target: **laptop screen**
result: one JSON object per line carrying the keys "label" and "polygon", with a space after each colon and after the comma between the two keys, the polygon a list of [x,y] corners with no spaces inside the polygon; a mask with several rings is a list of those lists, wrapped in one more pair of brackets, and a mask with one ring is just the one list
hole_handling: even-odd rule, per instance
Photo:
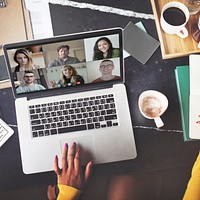
{"label": "laptop screen", "polygon": [[82,87],[89,85],[112,82],[123,81],[123,63],[122,30],[117,28],[115,29],[105,30],[66,35],[45,39],[34,40],[4,45],[4,53],[15,95],[20,96],[47,90],[56,90],[61,88]]}

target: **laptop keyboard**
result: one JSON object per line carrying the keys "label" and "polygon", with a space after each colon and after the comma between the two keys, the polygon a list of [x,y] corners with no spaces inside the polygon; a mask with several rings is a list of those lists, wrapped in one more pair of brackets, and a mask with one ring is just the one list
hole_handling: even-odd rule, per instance
{"label": "laptop keyboard", "polygon": [[65,133],[84,130],[104,128],[107,127],[118,126],[119,124],[118,122],[116,108],[113,94],[108,94],[106,95],[102,95],[83,98],[74,99],[41,104],[29,106],[29,110],[30,114],[32,130],[32,135],[34,138],[39,137]]}

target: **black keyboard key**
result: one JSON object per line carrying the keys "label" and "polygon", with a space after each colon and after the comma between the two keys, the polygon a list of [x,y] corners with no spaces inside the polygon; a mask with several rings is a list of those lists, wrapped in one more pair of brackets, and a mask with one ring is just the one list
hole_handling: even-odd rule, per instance
{"label": "black keyboard key", "polygon": [[75,120],[75,125],[80,125],[80,120]]}
{"label": "black keyboard key", "polygon": [[97,129],[101,127],[100,124],[101,123],[95,123],[95,128]]}
{"label": "black keyboard key", "polygon": [[112,121],[107,121],[107,127],[111,127],[112,125]]}
{"label": "black keyboard key", "polygon": [[83,102],[83,106],[88,106],[88,102]]}
{"label": "black keyboard key", "polygon": [[45,113],[45,117],[47,118],[50,117],[50,113]]}
{"label": "black keyboard key", "polygon": [[66,126],[68,126],[68,122],[64,121],[63,124],[64,128]]}
{"label": "black keyboard key", "polygon": [[87,129],[86,125],[78,125],[80,126],[68,127],[62,128],[58,128],[58,133],[60,134],[70,132],[79,131],[83,130],[87,130]]}
{"label": "black keyboard key", "polygon": [[34,126],[32,127],[32,131],[43,130],[44,129],[44,125],[37,125],[39,126]]}
{"label": "black keyboard key", "polygon": [[108,126],[106,124],[102,124],[101,127],[102,128],[104,128]]}
{"label": "black keyboard key", "polygon": [[81,119],[81,124],[85,124],[86,123],[86,119]]}
{"label": "black keyboard key", "polygon": [[75,111],[75,113],[80,113],[80,109],[78,108],[76,108]]}
{"label": "black keyboard key", "polygon": [[34,109],[30,109],[30,114],[35,114],[35,110]]}
{"label": "black keyboard key", "polygon": [[114,98],[110,98],[106,99],[106,102],[109,103],[114,103]]}
{"label": "black keyboard key", "polygon": [[33,126],[36,125],[42,124],[41,123],[40,119],[37,120],[32,120],[31,123]]}
{"label": "black keyboard key", "polygon": [[88,125],[88,129],[94,129],[94,124],[88,124],[87,127]]}
{"label": "black keyboard key", "polygon": [[57,125],[57,127],[62,127],[62,122],[58,122]]}
{"label": "black keyboard key", "polygon": [[53,135],[57,134],[57,130],[55,129],[51,129],[50,131],[51,135]]}
{"label": "black keyboard key", "polygon": [[50,127],[50,124],[45,124],[45,129],[50,129],[51,125]]}
{"label": "black keyboard key", "polygon": [[38,137],[38,133],[35,131],[33,132],[32,133],[33,137]]}
{"label": "black keyboard key", "polygon": [[36,113],[40,113],[41,111],[40,107],[39,109],[38,107],[35,111]]}
{"label": "black keyboard key", "polygon": [[74,126],[74,121],[69,121],[69,126]]}
{"label": "black keyboard key", "polygon": [[68,115],[68,110],[63,110],[63,115]]}
{"label": "black keyboard key", "polygon": [[117,119],[117,115],[107,115],[109,116],[105,116],[105,119],[106,121],[109,120]]}
{"label": "black keyboard key", "polygon": [[47,122],[50,123],[54,122],[53,121],[53,119],[51,118],[47,118]]}
{"label": "black keyboard key", "polygon": [[56,128],[56,123],[52,123],[51,126],[52,129]]}
{"label": "black keyboard key", "polygon": [[82,114],[77,114],[77,118],[80,119],[83,117]]}
{"label": "black keyboard key", "polygon": [[40,113],[39,116],[40,120],[42,118],[44,118],[44,113]]}
{"label": "black keyboard key", "polygon": [[44,132],[45,136],[51,135],[50,134],[50,130],[45,130]]}
{"label": "black keyboard key", "polygon": [[38,114],[33,114],[35,115],[31,115],[31,120],[39,119],[38,118]]}
{"label": "black keyboard key", "polygon": [[104,107],[104,109],[109,109],[110,108],[109,104],[105,104]]}
{"label": "black keyboard key", "polygon": [[45,118],[41,120],[42,124],[46,124],[47,122],[46,118]]}
{"label": "black keyboard key", "polygon": [[66,115],[68,116],[65,116],[65,120],[70,120],[70,115]]}
{"label": "black keyboard key", "polygon": [[116,110],[114,109],[110,109],[106,111],[108,115],[111,114],[116,114]]}
{"label": "black keyboard key", "polygon": [[44,135],[44,134],[43,130],[42,130],[38,132],[39,137],[45,136]]}
{"label": "black keyboard key", "polygon": [[86,108],[82,107],[81,109],[81,113],[86,112]]}

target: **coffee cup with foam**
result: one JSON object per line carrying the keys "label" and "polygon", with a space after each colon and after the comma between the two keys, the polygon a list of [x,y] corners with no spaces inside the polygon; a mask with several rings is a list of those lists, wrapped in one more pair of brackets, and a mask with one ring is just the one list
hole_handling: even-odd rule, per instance
{"label": "coffee cup with foam", "polygon": [[166,96],[160,92],[159,92],[155,90],[147,90],[143,92],[142,92],[139,97],[138,102],[139,109],[141,113],[145,118],[154,120],[157,127],[159,128],[165,125],[160,117],[166,110],[168,106],[168,100]]}

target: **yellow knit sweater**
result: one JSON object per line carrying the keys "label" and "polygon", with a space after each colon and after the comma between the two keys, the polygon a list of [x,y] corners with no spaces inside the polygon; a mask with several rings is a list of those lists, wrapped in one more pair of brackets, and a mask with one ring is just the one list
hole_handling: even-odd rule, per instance
{"label": "yellow knit sweater", "polygon": [[196,160],[192,169],[191,177],[188,183],[187,188],[184,195],[183,200],[200,200],[200,152]]}
{"label": "yellow knit sweater", "polygon": [[69,186],[58,184],[59,192],[59,194],[57,200],[77,200],[77,199],[81,193],[81,191],[75,188]]}

